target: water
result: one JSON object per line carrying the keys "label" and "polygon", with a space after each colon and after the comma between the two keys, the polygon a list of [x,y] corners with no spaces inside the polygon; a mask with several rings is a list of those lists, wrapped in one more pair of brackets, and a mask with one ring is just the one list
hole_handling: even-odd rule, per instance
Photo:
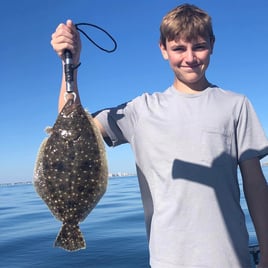
{"label": "water", "polygon": [[85,220],[79,225],[83,233],[87,243],[87,248],[76,252],[70,253],[58,248],[54,248],[53,243],[62,224],[52,217],[46,206],[36,193],[32,185],[23,185],[0,187],[0,250],[1,262],[0,266],[6,268],[19,268],[42,267],[46,268],[75,267],[90,267],[94,268],[121,267],[148,267],[148,262],[147,241],[143,219],[143,211],[136,177],[128,177],[110,179],[108,189],[105,195],[98,205]]}
{"label": "water", "polygon": [[[139,268],[148,267],[148,256],[147,241],[143,217],[143,212],[137,178],[135,177],[125,177],[121,178],[113,178],[109,180],[109,186],[105,195],[97,206],[85,220],[79,225],[83,233],[87,243],[87,249],[74,252],[67,252],[59,248],[54,248],[53,243],[61,226],[60,222],[52,217],[50,212],[46,206],[36,193],[32,185],[20,185],[0,187],[0,245],[1,267],[6,268],[26,268],[35,267],[46,268],[77,267],[82,268],[86,267],[95,268]],[[246,216],[248,230],[250,237],[250,244],[257,244],[255,232],[249,216],[243,195],[241,197],[241,203]],[[268,178],[268,167],[264,167],[266,178]]]}

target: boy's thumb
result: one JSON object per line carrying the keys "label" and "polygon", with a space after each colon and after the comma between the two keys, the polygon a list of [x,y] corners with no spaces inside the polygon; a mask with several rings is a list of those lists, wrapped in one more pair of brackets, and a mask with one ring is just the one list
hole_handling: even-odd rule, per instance
{"label": "boy's thumb", "polygon": [[71,19],[69,19],[66,21],[66,25],[70,27],[74,27],[72,26],[74,25]]}

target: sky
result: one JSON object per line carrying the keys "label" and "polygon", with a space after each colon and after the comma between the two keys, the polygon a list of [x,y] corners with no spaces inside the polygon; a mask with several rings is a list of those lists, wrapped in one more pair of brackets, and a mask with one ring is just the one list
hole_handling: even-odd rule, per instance
{"label": "sky", "polygon": [[[59,24],[71,18],[75,23],[84,22],[93,23],[104,28],[116,39],[118,46],[116,52],[109,54],[99,50],[82,37],[81,65],[79,69],[79,88],[83,106],[91,112],[123,103],[145,92],[163,91],[173,83],[173,75],[167,62],[163,60],[158,47],[159,27],[162,17],[170,10],[185,1],[165,0],[139,0],[135,1],[121,0],[42,0],[2,0],[0,9],[1,45],[0,58],[1,94],[0,117],[1,128],[0,135],[0,182],[32,180],[35,161],[40,144],[46,136],[45,127],[53,125],[57,116],[57,106],[61,75],[61,61],[50,46],[51,35]],[[247,1],[243,0],[226,0],[222,1],[208,0],[195,0],[188,2],[198,6],[207,11],[212,18],[216,42],[207,75],[209,81],[225,89],[245,94],[253,104],[265,131],[268,135],[268,114],[267,110],[268,96],[267,76],[268,72],[268,56],[267,52],[268,36],[267,18],[268,4],[266,0]],[[106,148],[110,172],[135,172],[135,161],[129,145],[124,145],[114,148]],[[104,35],[88,28],[89,35],[102,45],[110,49],[113,45]]]}

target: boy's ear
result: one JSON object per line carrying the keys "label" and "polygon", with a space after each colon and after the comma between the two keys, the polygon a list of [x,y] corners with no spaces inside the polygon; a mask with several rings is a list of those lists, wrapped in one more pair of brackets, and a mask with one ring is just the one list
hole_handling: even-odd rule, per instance
{"label": "boy's ear", "polygon": [[165,60],[168,60],[168,54],[165,46],[160,42],[159,45],[162,55]]}
{"label": "boy's ear", "polygon": [[213,52],[215,41],[215,37],[211,38],[210,39],[211,53],[212,55],[213,53]]}

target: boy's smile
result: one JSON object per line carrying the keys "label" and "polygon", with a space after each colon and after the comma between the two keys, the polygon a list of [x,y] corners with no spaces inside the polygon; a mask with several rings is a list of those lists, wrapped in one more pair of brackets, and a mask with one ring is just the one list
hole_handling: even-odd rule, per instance
{"label": "boy's smile", "polygon": [[160,48],[164,59],[168,60],[171,68],[175,75],[175,80],[174,85],[178,90],[190,93],[194,93],[201,90],[205,89],[209,84],[205,76],[205,72],[209,64],[210,56],[212,53],[214,43],[209,40],[202,37],[198,37],[197,39],[189,42],[182,39],[174,40],[170,41],[166,41],[166,45],[160,44]]}

